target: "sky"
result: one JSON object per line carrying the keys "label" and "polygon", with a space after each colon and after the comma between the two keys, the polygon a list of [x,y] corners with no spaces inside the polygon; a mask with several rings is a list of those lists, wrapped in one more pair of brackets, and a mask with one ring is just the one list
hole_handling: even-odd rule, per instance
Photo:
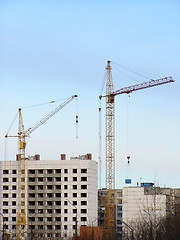
{"label": "sky", "polygon": [[[101,156],[102,162],[101,167],[102,175],[99,183],[101,187],[105,187],[105,98],[99,103],[99,94],[105,94],[106,66],[108,60],[111,61],[114,90],[142,82],[171,75],[176,82],[135,92],[130,95],[122,95],[116,96],[115,105],[115,118],[116,126],[115,130],[116,148],[115,160],[116,164],[116,188],[127,186],[124,182],[126,178],[132,178],[132,187],[139,182],[154,182],[156,186],[180,188],[180,66],[180,2],[176,0],[118,1],[94,0],[88,1],[36,0],[0,0],[0,7],[0,133],[0,161],[14,160],[18,149],[17,138],[4,138],[5,134],[16,135],[18,131],[18,108],[22,108],[22,113],[25,130],[32,126],[72,95],[77,94],[79,100],[74,100],[70,103],[33,133],[27,140],[26,155],[40,154],[42,160],[59,160],[61,152],[67,154],[67,158],[92,153],[93,159],[99,162],[99,117],[98,108],[102,106],[101,127]],[[79,123],[77,128],[75,120],[77,114],[79,118]],[[127,156],[130,156],[130,165],[127,164]],[[53,100],[57,100],[52,104],[47,104]]]}

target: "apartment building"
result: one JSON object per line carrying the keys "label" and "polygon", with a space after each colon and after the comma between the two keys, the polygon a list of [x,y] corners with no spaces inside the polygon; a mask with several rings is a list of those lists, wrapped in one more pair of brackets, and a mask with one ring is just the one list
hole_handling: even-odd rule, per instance
{"label": "apartment building", "polygon": [[123,196],[123,200],[122,204],[123,208],[123,216],[122,220],[123,224],[123,231],[130,234],[137,229],[139,224],[144,224],[149,222],[155,227],[162,218],[174,215],[178,213],[180,204],[180,189],[162,188],[158,187],[154,187],[154,183],[142,183],[141,186],[133,187],[127,187],[122,189]]}
{"label": "apartment building", "polygon": [[[77,157],[73,157],[69,160],[66,160],[66,157],[63,153],[60,160],[40,160],[39,156],[31,157],[25,161],[25,200],[26,222],[24,234],[26,236],[37,239],[67,239],[75,234],[76,228],[78,232],[81,225],[91,226],[92,225],[97,226],[98,201],[97,196],[97,163],[92,158],[91,154],[88,154]],[[18,161],[5,161],[0,163],[0,212],[4,222],[7,233],[10,233],[12,238],[16,236],[17,212],[17,193],[18,185],[17,166]]]}
{"label": "apartment building", "polygon": [[[114,193],[115,195],[116,214],[116,234],[117,238],[115,239],[121,239],[122,237],[122,189],[115,189]],[[98,225],[104,227],[105,219],[105,211],[106,197],[107,189],[105,188],[98,190]]]}

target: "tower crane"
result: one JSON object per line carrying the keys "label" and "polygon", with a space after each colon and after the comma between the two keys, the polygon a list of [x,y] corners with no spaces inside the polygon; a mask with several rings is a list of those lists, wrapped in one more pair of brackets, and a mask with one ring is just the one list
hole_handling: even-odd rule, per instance
{"label": "tower crane", "polygon": [[116,225],[115,194],[115,104],[115,96],[117,95],[126,93],[127,94],[131,93],[135,91],[164,84],[174,82],[171,76],[149,81],[127,87],[122,88],[116,91],[114,91],[111,68],[111,61],[107,61],[107,65],[106,70],[107,70],[106,89],[106,95],[102,96],[103,95],[99,96],[100,101],[104,96],[106,99],[106,182],[107,196],[105,208],[105,228],[107,232],[107,238],[112,240],[114,237]]}
{"label": "tower crane", "polygon": [[19,128],[18,133],[16,136],[12,136],[6,135],[5,138],[10,137],[18,137],[18,155],[17,159],[18,163],[18,175],[17,173],[18,179],[18,200],[17,221],[17,227],[16,225],[17,233],[17,240],[21,240],[24,232],[25,230],[26,221],[25,200],[25,191],[26,193],[25,184],[25,161],[27,158],[25,157],[26,139],[26,138],[31,136],[29,135],[51,118],[69,103],[75,98],[79,96],[75,95],[74,95],[67,99],[67,100],[52,111],[41,120],[35,124],[32,128],[28,128],[25,132],[22,115],[21,108],[19,108]]}

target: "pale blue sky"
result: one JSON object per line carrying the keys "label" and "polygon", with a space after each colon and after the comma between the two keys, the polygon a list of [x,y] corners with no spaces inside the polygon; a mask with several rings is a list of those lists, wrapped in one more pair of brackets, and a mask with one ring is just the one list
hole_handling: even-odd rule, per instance
{"label": "pale blue sky", "polygon": [[[155,79],[171,75],[177,82],[133,93],[130,100],[130,153],[127,152],[127,117],[128,95],[116,96],[116,187],[124,187],[124,180],[127,175],[127,154],[131,154],[131,175],[134,185],[141,177],[143,181],[155,181],[157,185],[171,187],[180,187],[180,66],[180,4],[178,0],[120,1],[84,1],[38,0],[16,1],[0,0],[0,109],[1,113],[0,124],[0,160],[14,160],[17,149],[17,139],[9,139],[6,143],[6,155],[4,137],[19,107],[27,106],[70,97],[75,94],[79,95],[78,105],[79,123],[79,138],[76,140],[75,116],[78,102],[73,101],[60,112],[31,135],[26,149],[27,155],[41,154],[41,159],[59,159],[59,153],[65,153],[70,157],[92,152],[94,160],[98,160],[98,126],[99,122],[98,115],[99,104],[98,99],[104,79],[107,59],[112,61],[112,71],[115,90],[139,82],[148,80],[128,72],[129,78],[125,76],[122,68],[117,67],[116,63],[132,69],[150,78]],[[55,104],[23,109],[23,116],[25,129],[32,126],[60,103]],[[104,141],[105,123],[105,100],[102,104],[102,155],[104,163],[105,147]],[[16,120],[9,134],[17,133],[18,124]],[[102,169],[103,175],[102,186],[105,186],[104,175],[105,169],[103,164]]]}

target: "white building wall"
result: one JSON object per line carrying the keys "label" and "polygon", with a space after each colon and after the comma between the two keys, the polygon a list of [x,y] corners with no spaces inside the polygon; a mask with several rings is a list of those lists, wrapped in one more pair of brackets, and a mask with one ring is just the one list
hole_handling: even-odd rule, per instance
{"label": "white building wall", "polygon": [[[83,157],[73,158],[69,160],[27,160],[26,163],[26,176],[25,180],[26,186],[26,222],[29,226],[33,224],[29,219],[29,209],[35,209],[35,215],[31,214],[31,217],[35,217],[35,220],[38,221],[39,217],[44,217],[43,222],[47,221],[46,211],[48,206],[38,206],[38,201],[42,199],[38,199],[38,193],[42,192],[47,198],[47,189],[38,192],[37,189],[30,191],[31,193],[35,194],[35,198],[29,197],[29,185],[33,185],[38,186],[38,181],[39,177],[43,177],[44,183],[39,184],[47,187],[47,184],[51,184],[54,189],[57,184],[55,177],[51,183],[47,183],[47,176],[52,176],[47,173],[47,169],[52,169],[55,176],[59,176],[61,178],[60,189],[53,191],[52,205],[53,212],[52,216],[53,222],[56,221],[56,215],[60,216],[61,220],[60,224],[61,226],[61,236],[72,236],[75,232],[75,223],[74,219],[77,215],[78,230],[81,225],[96,226],[97,224],[98,207],[97,186],[97,164],[94,160],[89,160]],[[12,209],[16,209],[17,213],[17,181],[13,182],[17,177],[17,173],[12,175],[12,170],[17,170],[17,161],[8,161],[4,162],[0,162],[0,213],[9,220],[6,222],[8,229],[6,230],[10,233],[14,231],[13,229],[17,221],[12,221],[12,217],[17,218],[16,213],[12,213]],[[55,193],[61,193],[61,206],[56,206]],[[33,183],[29,183],[29,176],[34,177],[36,181]],[[61,208],[61,214],[55,214],[56,208]],[[38,228],[42,224],[37,222],[37,226],[35,226],[36,232],[38,233]],[[35,201],[35,206],[29,206],[29,201]],[[61,173],[57,175],[55,169],[61,169]],[[34,174],[29,174],[29,170],[36,170]],[[3,193],[7,194],[8,191],[8,198],[5,200]],[[45,214],[41,214],[38,209],[42,208]],[[43,170],[43,174],[39,174],[37,170]],[[12,193],[16,193],[16,198],[12,198]],[[7,169],[8,171],[8,175],[2,172]],[[12,185],[16,186],[16,190],[12,190]],[[45,205],[47,204],[47,199],[43,199]],[[53,228],[51,232],[56,232],[52,222]],[[8,202],[8,206],[4,206],[4,202]],[[12,202],[16,202],[16,206],[12,206]],[[7,184],[8,190],[3,189]],[[8,182],[2,182],[7,178],[8,178]],[[82,185],[87,187],[86,189],[82,189]],[[5,213],[4,209],[8,209],[8,213]],[[77,214],[72,212],[77,209]],[[26,231],[28,230],[28,226],[26,224]],[[46,233],[48,233],[47,225],[46,227]]]}
{"label": "white building wall", "polygon": [[166,195],[160,194],[145,194],[145,188],[143,187],[129,187],[127,188],[123,188],[123,221],[128,224],[134,222],[140,221],[144,219],[148,220],[149,216],[153,217],[157,220],[159,218],[166,215]]}

